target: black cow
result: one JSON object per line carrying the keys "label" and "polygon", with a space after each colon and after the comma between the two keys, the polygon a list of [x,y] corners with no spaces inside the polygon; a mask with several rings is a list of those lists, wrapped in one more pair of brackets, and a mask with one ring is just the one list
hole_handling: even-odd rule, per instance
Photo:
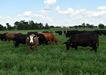
{"label": "black cow", "polygon": [[67,32],[68,31],[64,31],[65,36]]}
{"label": "black cow", "polygon": [[62,31],[61,30],[59,31],[55,31],[55,33],[59,33],[57,34],[62,35]]}
{"label": "black cow", "polygon": [[101,32],[99,30],[96,30],[92,31],[67,31],[66,37],[69,37],[76,34],[89,33],[91,34],[94,33],[98,35],[101,35]]}
{"label": "black cow", "polygon": [[39,44],[41,45],[42,43],[46,43],[44,44],[48,45],[48,41],[43,34],[41,34],[34,32],[29,32],[27,35],[35,34],[36,35],[39,37]]}
{"label": "black cow", "polygon": [[67,37],[69,37],[75,34],[79,34],[85,32],[83,31],[73,30],[71,31],[67,31],[66,36]]}
{"label": "black cow", "polygon": [[94,32],[92,33],[88,33],[76,34],[72,36],[65,42],[62,44],[66,44],[66,47],[68,51],[70,46],[73,48],[75,48],[75,50],[77,50],[77,46],[81,46],[85,47],[88,46],[92,47],[95,51],[96,52],[97,52],[97,48],[96,44],[98,44],[98,34]]}
{"label": "black cow", "polygon": [[26,40],[27,38],[26,34],[16,34],[15,33],[14,38],[15,44],[14,42],[15,47],[18,47],[19,44],[26,44]]}
{"label": "black cow", "polygon": [[100,30],[101,34],[105,35],[106,37],[106,30]]}
{"label": "black cow", "polygon": [[0,38],[1,40],[5,40],[6,42],[6,34],[8,33],[2,33],[1,35],[0,33]]}
{"label": "black cow", "polygon": [[39,32],[29,32],[26,34],[34,34]]}

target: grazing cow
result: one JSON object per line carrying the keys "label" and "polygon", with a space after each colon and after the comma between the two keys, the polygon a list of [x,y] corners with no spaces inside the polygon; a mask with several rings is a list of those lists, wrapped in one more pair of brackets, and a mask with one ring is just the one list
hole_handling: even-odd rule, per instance
{"label": "grazing cow", "polygon": [[15,34],[14,37],[15,44],[14,42],[15,47],[19,47],[17,46],[21,43],[22,44],[26,44],[27,35],[25,34]]}
{"label": "grazing cow", "polygon": [[106,30],[100,30],[101,34],[105,35],[106,37]]}
{"label": "grazing cow", "polygon": [[67,32],[68,31],[64,31],[65,36]]}
{"label": "grazing cow", "polygon": [[57,34],[62,35],[62,31],[61,30],[59,31],[55,31],[55,33],[59,33]]}
{"label": "grazing cow", "polygon": [[53,40],[57,45],[58,43],[58,39],[51,33],[40,33],[43,34],[45,36],[48,41],[49,39],[49,43],[52,44]]}
{"label": "grazing cow", "polygon": [[102,32],[99,30],[95,30],[93,31],[100,35],[102,35]]}
{"label": "grazing cow", "polygon": [[95,51],[96,52],[97,52],[97,48],[96,44],[98,44],[98,34],[94,33],[89,34],[91,33],[84,33],[80,34],[76,34],[72,36],[65,42],[62,44],[66,44],[66,47],[68,51],[70,46],[73,48],[75,48],[75,50],[77,50],[77,46],[81,46],[85,47],[88,46],[92,47]]}
{"label": "grazing cow", "polygon": [[23,34],[19,32],[16,32],[12,33],[7,33],[6,36],[6,40],[8,44],[10,41],[10,40],[14,40],[14,35],[17,34]]}
{"label": "grazing cow", "polygon": [[7,41],[6,40],[6,34],[8,33],[1,33],[0,35],[0,39],[3,40]]}
{"label": "grazing cow", "polygon": [[49,33],[49,31],[44,31],[41,33]]}
{"label": "grazing cow", "polygon": [[44,35],[42,34],[40,34],[35,32],[31,32],[26,35],[30,35],[33,34],[38,36],[39,38],[39,43],[41,46],[42,43],[46,43],[44,44],[48,45],[48,41]]}
{"label": "grazing cow", "polygon": [[37,47],[39,41],[37,36],[33,34],[29,35],[27,35],[26,43],[30,52],[32,52],[32,48],[33,50],[36,46]]}
{"label": "grazing cow", "polygon": [[58,33],[58,31],[55,31],[55,33]]}

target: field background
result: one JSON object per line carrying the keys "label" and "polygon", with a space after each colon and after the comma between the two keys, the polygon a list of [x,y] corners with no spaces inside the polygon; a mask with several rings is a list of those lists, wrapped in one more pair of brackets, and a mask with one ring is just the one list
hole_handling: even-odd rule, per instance
{"label": "field background", "polygon": [[[31,54],[26,45],[27,44],[20,44],[18,48],[15,48],[12,40],[10,43],[11,44],[7,44],[5,41],[1,41],[0,39],[0,75],[101,75],[106,74],[106,36],[103,35],[99,36],[99,48],[97,49],[97,53],[90,47],[83,47],[79,46],[77,51],[73,48],[70,47],[70,50],[66,50],[66,46],[62,44],[63,42],[68,41],[66,40],[70,38],[67,38],[63,35],[65,34],[61,35],[56,34],[58,33],[53,33],[55,37],[59,39],[58,44],[57,46],[53,41],[53,45],[49,45],[41,44],[43,45],[38,45],[38,49],[37,47]],[[28,32],[35,31],[39,32],[46,31],[53,31],[55,32],[57,30],[77,30],[75,29],[49,29],[45,30],[24,30],[6,31],[0,31],[0,33],[7,32],[20,32],[24,34],[25,34]],[[95,29],[77,29],[80,30],[95,30]]]}

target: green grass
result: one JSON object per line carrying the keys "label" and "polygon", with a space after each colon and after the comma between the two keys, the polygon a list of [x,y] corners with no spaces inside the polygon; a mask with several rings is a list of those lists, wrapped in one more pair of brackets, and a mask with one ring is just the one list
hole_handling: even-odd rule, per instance
{"label": "green grass", "polygon": [[[66,50],[66,46],[61,43],[65,42],[68,38],[67,38],[63,35],[61,35],[61,36],[55,33],[52,33],[56,36],[55,37],[59,39],[58,44],[57,46],[53,41],[53,45],[49,45],[41,44],[43,45],[38,45],[38,48],[34,49],[35,50],[31,53],[28,49],[26,45],[20,44],[18,48],[15,48],[12,40],[10,43],[11,44],[8,44],[4,41],[0,41],[0,75],[91,75],[101,75],[106,74],[106,38],[104,35],[99,36],[99,46],[98,51],[99,52],[95,53],[94,49],[93,52],[91,47],[83,47],[79,46],[77,51],[73,48],[70,47],[70,50]],[[36,31],[40,32],[45,31],[65,30],[67,29],[50,29],[48,30],[29,30],[5,31],[1,31],[0,33],[5,32],[21,32],[24,34],[25,34],[30,31]],[[86,30],[90,30],[92,29],[88,29]],[[81,30],[83,29],[78,29]],[[69,30],[68,28],[67,30]]]}

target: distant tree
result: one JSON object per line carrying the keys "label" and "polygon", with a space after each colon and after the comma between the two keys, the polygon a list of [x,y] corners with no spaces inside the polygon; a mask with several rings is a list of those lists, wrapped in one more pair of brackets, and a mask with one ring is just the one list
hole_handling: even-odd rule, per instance
{"label": "distant tree", "polygon": [[10,27],[12,26],[8,23],[6,23],[7,27],[8,30],[12,30],[13,28],[14,27]]}
{"label": "distant tree", "polygon": [[50,28],[54,28],[53,24],[52,26],[51,24]]}
{"label": "distant tree", "polygon": [[39,29],[43,29],[44,27],[42,23],[40,23],[38,24],[39,28]]}
{"label": "distant tree", "polygon": [[48,23],[46,23],[45,28],[45,29],[49,29],[49,27]]}
{"label": "distant tree", "polygon": [[77,29],[79,27],[76,25],[73,27]]}
{"label": "distant tree", "polygon": [[77,26],[80,28],[82,28],[82,25]]}
{"label": "distant tree", "polygon": [[100,28],[104,28],[104,24],[101,24],[101,23],[97,26]]}
{"label": "distant tree", "polygon": [[6,30],[5,26],[4,28],[3,25],[0,24],[0,30],[3,31],[1,30]]}
{"label": "distant tree", "polygon": [[46,23],[45,28],[42,23],[36,23],[32,20],[28,21],[28,22],[24,20],[18,21],[20,22],[16,21],[14,24],[14,27],[19,30],[32,30],[33,28],[33,30],[37,29],[41,29],[46,28],[44,29],[49,29],[48,23],[47,25]]}
{"label": "distant tree", "polygon": [[86,25],[87,28],[90,28],[90,24],[88,22]]}
{"label": "distant tree", "polygon": [[89,25],[89,28],[94,28],[94,25]]}
{"label": "distant tree", "polygon": [[85,23],[82,23],[82,27],[85,28],[86,27]]}
{"label": "distant tree", "polygon": [[29,23],[30,29],[36,29],[35,26],[35,25],[34,21],[30,20]]}

